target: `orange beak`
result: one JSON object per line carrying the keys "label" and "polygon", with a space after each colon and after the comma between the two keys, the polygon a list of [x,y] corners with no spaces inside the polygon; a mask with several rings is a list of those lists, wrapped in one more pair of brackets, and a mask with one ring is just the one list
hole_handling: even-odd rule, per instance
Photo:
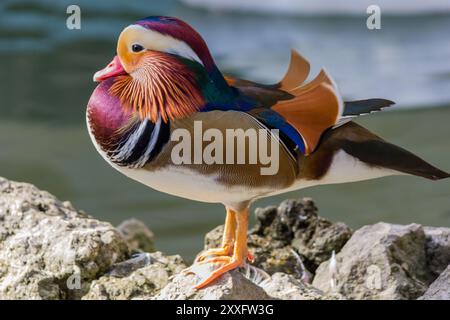
{"label": "orange beak", "polygon": [[111,77],[127,74],[127,73],[124,69],[118,57],[119,56],[115,56],[111,62],[103,69],[96,72],[93,77],[93,81],[95,82],[99,82]]}

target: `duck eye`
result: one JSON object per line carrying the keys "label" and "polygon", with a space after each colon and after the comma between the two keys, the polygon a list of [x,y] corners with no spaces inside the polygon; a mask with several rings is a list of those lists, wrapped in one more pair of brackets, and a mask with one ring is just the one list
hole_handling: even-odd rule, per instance
{"label": "duck eye", "polygon": [[142,46],[138,44],[133,44],[132,47],[132,51],[135,52],[139,52],[143,50],[144,50],[143,46]]}

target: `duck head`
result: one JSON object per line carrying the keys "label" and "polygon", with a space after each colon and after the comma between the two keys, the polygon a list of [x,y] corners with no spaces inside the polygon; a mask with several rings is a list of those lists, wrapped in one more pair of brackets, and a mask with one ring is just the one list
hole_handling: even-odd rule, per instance
{"label": "duck head", "polygon": [[117,56],[103,69],[95,73],[94,81],[101,82],[107,79],[114,78],[109,93],[119,97],[124,107],[138,113],[142,119],[146,117],[155,122],[160,114],[164,121],[175,118],[185,117],[199,110],[205,103],[204,92],[205,86],[211,87],[213,85],[215,90],[227,90],[228,86],[220,72],[217,68],[205,42],[199,34],[188,24],[176,18],[156,16],[144,18],[125,28],[120,34],[117,44]]}

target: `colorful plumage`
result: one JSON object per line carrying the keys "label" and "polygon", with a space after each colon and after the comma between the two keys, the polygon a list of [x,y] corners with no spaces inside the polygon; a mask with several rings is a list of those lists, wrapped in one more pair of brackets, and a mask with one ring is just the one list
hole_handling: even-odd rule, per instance
{"label": "colorful plumage", "polygon": [[[310,83],[305,83],[310,69],[309,62],[293,50],[287,74],[280,82],[272,85],[265,85],[246,80],[223,76],[217,67],[203,39],[194,29],[179,19],[167,17],[147,17],[125,28],[119,36],[116,56],[108,66],[94,75],[94,80],[100,82],[92,95],[87,108],[87,123],[92,140],[98,151],[113,167],[131,178],[160,191],[199,201],[225,204],[227,215],[222,247],[205,252],[197,258],[196,263],[212,263],[220,266],[196,287],[201,288],[217,279],[220,275],[243,264],[246,259],[252,259],[246,248],[248,209],[251,202],[259,198],[316,185],[356,181],[396,174],[410,174],[435,180],[449,177],[448,173],[439,170],[413,154],[387,142],[351,121],[352,117],[377,111],[394,103],[388,100],[377,99],[343,102],[336,85],[324,69]],[[173,152],[178,146],[176,139],[172,139],[175,132],[184,132],[196,137],[196,123],[201,123],[203,132],[213,130],[225,137],[229,130],[262,130],[278,155],[277,173],[269,175],[260,174],[267,164],[260,159],[254,163],[198,162],[196,150],[182,156],[194,161],[179,163],[173,159]],[[245,142],[232,152],[244,149],[246,159],[252,158],[250,142]],[[225,149],[215,149],[215,156],[223,152],[227,159],[235,160],[239,157]],[[204,150],[209,147],[207,141],[196,142],[192,137],[192,144]],[[279,129],[279,136],[272,134],[272,129]]]}

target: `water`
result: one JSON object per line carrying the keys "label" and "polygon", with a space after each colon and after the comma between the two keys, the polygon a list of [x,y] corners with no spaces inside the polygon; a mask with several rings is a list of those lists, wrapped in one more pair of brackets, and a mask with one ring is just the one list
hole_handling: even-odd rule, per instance
{"label": "water", "polygon": [[[120,1],[78,1],[82,11],[82,29],[70,31],[65,26],[65,8],[72,1],[33,1],[1,1],[0,13],[0,175],[14,180],[31,182],[97,217],[116,224],[129,217],[135,217],[146,222],[156,232],[158,248],[170,253],[180,253],[190,259],[200,248],[204,233],[224,220],[224,211],[221,206],[194,202],[159,193],[132,181],[111,169],[94,150],[85,128],[85,106],[93,89],[92,74],[107,64],[113,56],[117,35],[124,26],[145,15],[160,14],[178,16],[188,21],[203,34],[213,52],[219,66],[226,72],[266,82],[275,82],[281,77],[287,65],[290,47],[294,47],[311,60],[315,73],[323,64],[335,78],[344,96],[350,98],[385,97],[397,101],[399,111],[380,113],[357,121],[389,140],[407,148],[445,169],[450,170],[450,151],[448,139],[450,133],[450,66],[449,15],[408,16],[383,18],[381,31],[370,31],[365,28],[365,17],[319,16],[288,17],[209,12],[190,9],[174,1]],[[287,197],[313,196],[323,216],[335,221],[343,221],[355,228],[382,220],[395,223],[418,223],[440,226],[450,226],[450,185],[448,181],[432,182],[413,177],[392,177],[345,185],[326,186],[303,190],[259,201],[257,205],[275,204]]]}
{"label": "water", "polygon": [[425,1],[419,0],[378,0],[375,2],[371,0],[317,0],[313,1],[305,0],[248,0],[244,1],[238,0],[181,0],[181,1],[194,7],[206,9],[213,11],[242,12],[250,13],[279,14],[293,16],[318,15],[355,15],[359,16],[363,15],[368,7],[375,4],[381,8],[383,14],[408,15],[414,14],[433,13],[450,12],[450,3],[446,0],[429,0]]}

